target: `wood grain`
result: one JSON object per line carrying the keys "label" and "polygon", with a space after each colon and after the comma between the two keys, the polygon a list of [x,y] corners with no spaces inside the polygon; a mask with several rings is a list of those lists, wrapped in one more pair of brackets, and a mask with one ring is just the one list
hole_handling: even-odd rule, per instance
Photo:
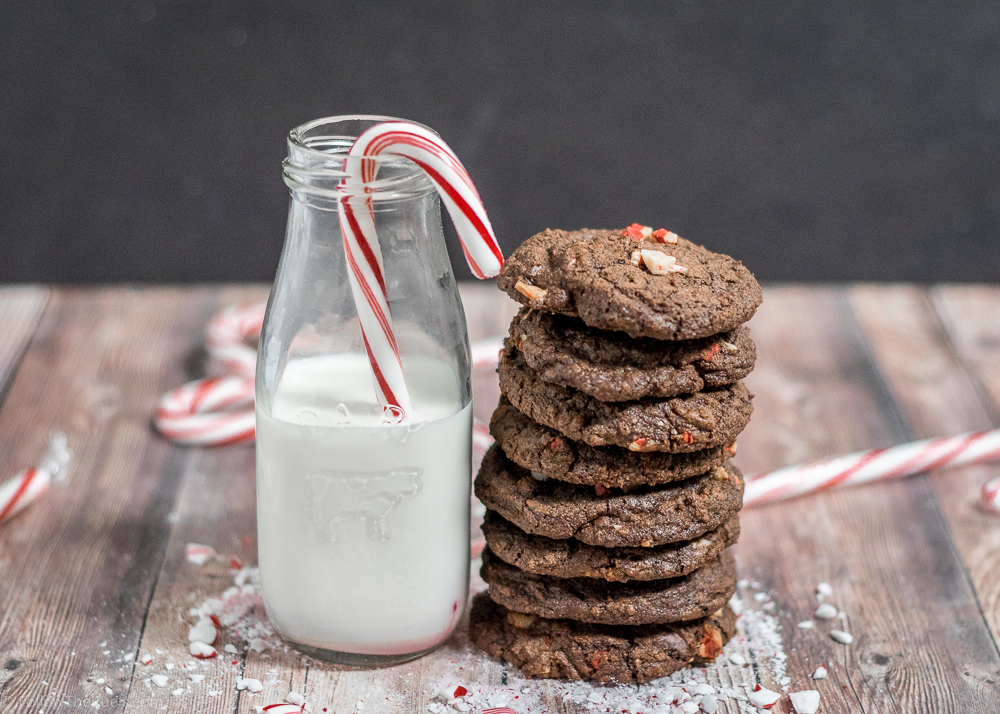
{"label": "wood grain", "polygon": [[74,454],[67,479],[0,530],[0,712],[91,711],[95,701],[105,710],[122,710],[131,683],[133,667],[122,657],[136,652],[149,599],[162,560],[186,452],[176,450],[150,432],[150,412],[162,391],[183,381],[186,356],[215,305],[213,291],[182,289],[87,289],[55,292],[0,412],[0,458],[10,469],[31,464],[40,456],[50,431],[65,431]]}
{"label": "wood grain", "polygon": [[[1000,692],[993,684],[1000,661],[931,486],[925,476],[905,482],[885,483],[810,496],[744,511],[743,534],[737,548],[743,573],[760,579],[777,593],[793,690],[814,686],[822,692],[824,711],[919,712],[991,712],[1000,710]],[[786,287],[766,291],[764,306],[750,325],[759,352],[758,367],[747,381],[756,396],[753,421],[739,441],[739,462],[751,472],[871,447],[887,446],[912,436],[873,360],[868,346],[854,320],[846,293],[839,289]],[[856,641],[850,646],[838,645],[824,635],[831,627],[819,622],[817,630],[797,630],[795,622],[809,619],[817,604],[813,589],[820,580],[830,582]],[[831,667],[831,677],[818,683],[804,677],[821,663]]]}
{"label": "wood grain", "polygon": [[[196,665],[205,682],[190,682],[186,635],[189,608],[233,584],[226,561],[197,567],[184,561],[184,544],[201,541],[250,565],[257,561],[252,446],[191,450],[172,446],[150,433],[149,414],[160,392],[198,374],[201,331],[219,306],[263,299],[267,288],[250,288],[56,290],[22,359],[0,414],[0,459],[11,468],[37,459],[49,430],[66,430],[76,454],[69,480],[0,530],[0,712],[96,711],[160,712],[252,713],[255,706],[281,701],[289,690],[307,692],[314,712],[422,712],[432,686],[462,658],[464,680],[501,684],[507,669],[486,657],[471,658],[464,624],[442,650],[405,666],[371,670],[331,666],[287,650],[245,651],[243,638],[226,633],[218,659]],[[824,712],[1000,712],[1000,661],[994,641],[998,604],[996,522],[975,510],[973,493],[992,466],[805,497],[744,512],[739,555],[741,576],[758,580],[776,599],[793,690],[818,688]],[[752,329],[761,357],[748,383],[756,395],[754,420],[739,441],[738,463],[750,472],[912,438],[993,424],[1000,411],[1000,290],[957,287],[926,291],[911,287],[812,288],[791,286],[769,289]],[[503,334],[517,306],[489,283],[461,286],[472,340]],[[842,646],[827,638],[828,623],[809,631],[794,627],[817,607],[814,586],[828,580],[856,642]],[[488,419],[497,398],[495,375],[482,369],[473,377],[477,416]],[[548,711],[583,711],[560,698],[557,685],[539,684]],[[258,677],[266,687],[259,696],[235,691],[237,676]],[[775,685],[767,668],[759,664],[722,677],[759,676],[765,685]],[[831,669],[826,681],[807,677],[821,662]],[[36,293],[16,314],[41,312]],[[166,688],[146,681],[155,673],[168,675]],[[131,655],[154,657],[150,665],[134,664]],[[0,291],[0,326],[5,318],[5,295]],[[239,655],[223,654],[224,644],[236,645]],[[773,712],[789,711],[784,699]]]}
{"label": "wood grain", "polygon": [[49,292],[46,288],[38,286],[18,286],[0,288],[0,405],[31,338],[34,334],[49,298]]}
{"label": "wood grain", "polygon": [[[931,290],[931,301],[953,346],[954,353],[964,369],[968,385],[966,392],[956,394],[955,399],[970,404],[970,408],[982,412],[975,423],[1000,428],[1000,289],[988,286],[942,286]],[[986,618],[991,624],[995,642],[1000,642],[1000,517],[982,512],[977,506],[978,490],[983,482],[1000,474],[1000,464],[995,463],[977,467],[944,472],[936,478],[957,491],[966,509],[966,517],[956,530],[964,535],[960,542]]]}

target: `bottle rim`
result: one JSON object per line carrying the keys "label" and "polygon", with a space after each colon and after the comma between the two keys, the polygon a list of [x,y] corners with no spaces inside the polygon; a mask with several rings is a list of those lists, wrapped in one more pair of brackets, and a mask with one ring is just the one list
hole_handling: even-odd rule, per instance
{"label": "bottle rim", "polygon": [[[389,121],[410,121],[388,116],[370,115],[338,115],[311,120],[292,129],[287,137],[288,156],[282,163],[284,181],[292,190],[335,200],[346,193],[340,182],[349,175],[344,169],[347,153],[358,135],[372,126]],[[393,200],[417,197],[434,190],[433,184],[416,164],[402,156],[387,153],[367,159],[376,163],[380,177],[364,186],[364,193],[376,201]],[[433,132],[428,126],[417,124]]]}

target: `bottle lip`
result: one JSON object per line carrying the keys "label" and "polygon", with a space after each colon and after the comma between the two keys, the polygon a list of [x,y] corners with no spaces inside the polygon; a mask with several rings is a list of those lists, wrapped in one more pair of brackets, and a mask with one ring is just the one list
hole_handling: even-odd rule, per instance
{"label": "bottle lip", "polygon": [[[372,126],[389,121],[410,121],[388,116],[370,115],[340,115],[311,120],[292,129],[288,136],[288,156],[283,162],[283,177],[290,188],[332,198],[343,194],[338,183],[349,175],[343,170],[347,153],[357,136]],[[366,185],[366,193],[376,200],[383,200],[421,195],[433,189],[433,185],[417,165],[402,156],[387,153],[368,159],[377,163],[380,177]],[[417,124],[432,131],[428,126]]]}

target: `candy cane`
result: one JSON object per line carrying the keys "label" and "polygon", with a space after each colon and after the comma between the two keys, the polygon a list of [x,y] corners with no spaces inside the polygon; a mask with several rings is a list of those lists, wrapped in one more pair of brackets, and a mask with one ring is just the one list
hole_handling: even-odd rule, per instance
{"label": "candy cane", "polygon": [[231,375],[193,381],[169,392],[162,397],[153,417],[154,424],[161,433],[177,443],[191,445],[212,446],[253,441],[255,424],[254,403],[254,377],[257,351],[246,342],[260,333],[266,305],[261,303],[242,307],[229,307],[216,314],[206,328],[205,344],[210,363],[218,370]]}
{"label": "candy cane", "polygon": [[[860,452],[803,465],[793,466],[747,477],[744,505],[756,505],[838,487],[903,477],[939,468],[979,463],[1000,458],[1000,429],[906,443],[897,446]],[[982,491],[983,506],[993,511],[1000,512],[1000,477],[987,482]]]}
{"label": "candy cane", "polygon": [[349,278],[370,363],[377,396],[387,418],[394,423],[402,422],[411,408],[388,301],[382,256],[375,227],[374,206],[369,186],[376,178],[379,167],[375,157],[386,154],[404,157],[415,163],[433,183],[452,219],[470,269],[479,279],[498,275],[503,263],[503,257],[480,197],[463,165],[451,149],[433,131],[409,122],[387,122],[370,127],[356,139],[348,153],[345,168],[347,176],[341,183],[342,195],[338,202],[339,219],[349,271]]}
{"label": "candy cane", "polygon": [[55,434],[50,441],[49,447],[39,466],[27,469],[0,485],[0,523],[10,519],[48,491],[53,480],[65,474],[65,470],[72,454],[66,446],[66,437],[62,434]]}
{"label": "candy cane", "polygon": [[221,445],[253,441],[255,432],[254,393],[254,380],[239,376],[207,378],[191,382],[169,392],[162,397],[154,416],[154,422],[158,430],[173,441],[187,445]]}
{"label": "candy cane", "polygon": [[225,374],[232,374],[252,379],[255,375],[257,352],[246,340],[258,336],[261,330],[265,312],[266,304],[261,303],[246,307],[229,307],[218,313],[211,321],[206,329],[205,344],[209,357],[217,363],[219,371]]}
{"label": "candy cane", "polygon": [[984,484],[981,491],[982,503],[985,508],[992,512],[1000,514],[1000,477],[995,477]]}

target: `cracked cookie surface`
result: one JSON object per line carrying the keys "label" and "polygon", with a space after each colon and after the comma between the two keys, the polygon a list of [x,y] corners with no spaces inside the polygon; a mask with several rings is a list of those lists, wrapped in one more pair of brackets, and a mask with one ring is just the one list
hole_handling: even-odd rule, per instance
{"label": "cracked cookie surface", "polygon": [[742,382],[692,394],[659,400],[649,399],[627,402],[603,402],[582,392],[544,381],[526,362],[509,337],[500,356],[498,372],[501,391],[518,410],[535,421],[591,446],[615,445],[638,451],[690,452],[731,444],[749,422],[752,412],[752,396]]}
{"label": "cracked cookie surface", "polygon": [[737,541],[740,530],[738,517],[734,515],[717,529],[708,532],[695,539],[651,548],[606,548],[588,545],[576,539],[555,539],[527,533],[494,512],[488,511],[481,529],[492,553],[502,560],[522,570],[535,574],[566,578],[592,578],[618,582],[654,580],[684,576],[716,558],[724,549]]}
{"label": "cracked cookie surface", "polygon": [[551,428],[535,422],[517,410],[506,397],[502,397],[491,418],[490,433],[512,461],[525,468],[551,478],[576,484],[623,488],[672,482],[704,473],[735,455],[735,445],[711,447],[694,452],[676,453],[661,451],[639,452],[613,446],[593,447],[581,441],[574,440]]}
{"label": "cracked cookie surface", "polygon": [[662,580],[619,583],[587,578],[558,578],[528,573],[499,560],[487,547],[483,552],[482,579],[489,584],[488,593],[493,600],[515,611],[552,619],[567,619],[583,622],[612,625],[662,624],[702,618],[724,607],[736,590],[736,574],[735,557],[726,550],[715,560],[686,576]]}
{"label": "cracked cookie surface", "polygon": [[630,337],[624,333],[597,330],[588,327],[578,319],[524,307],[511,323],[510,336],[526,363],[544,381],[579,390],[602,401],[628,401],[647,397],[660,398],[693,393],[703,389],[728,385],[741,379],[752,371],[757,353],[746,325],[727,332],[700,339],[671,342]]}
{"label": "cracked cookie surface", "polygon": [[649,548],[668,543],[691,540],[719,527],[741,508],[744,485],[740,471],[730,464],[714,468],[708,473],[682,481],[655,487],[644,487],[628,493],[613,491],[599,496],[595,488],[575,485],[549,479],[540,481],[527,470],[511,462],[495,443],[485,455],[474,485],[476,495],[484,505],[528,533],[556,539],[574,538],[590,545],[605,547],[638,547]]}
{"label": "cracked cookie surface", "polygon": [[[761,287],[742,263],[681,238],[675,245],[633,240],[622,235],[622,229],[568,231],[548,229],[527,239],[506,261],[497,280],[498,287],[519,303],[543,310],[578,316],[588,325],[600,329],[622,331],[634,337],[648,337],[661,340],[695,339],[731,330],[750,319],[762,301]],[[675,258],[687,271],[657,275],[630,261],[635,250],[655,250]]]}
{"label": "cracked cookie surface", "polygon": [[510,610],[492,601],[485,592],[474,597],[470,615],[470,640],[493,657],[511,662],[528,678],[562,678],[614,683],[646,682],[666,676],[683,667],[713,661],[722,651],[723,645],[736,633],[736,616],[728,605],[704,619],[672,625],[631,627],[594,625],[566,620],[547,619]]}

